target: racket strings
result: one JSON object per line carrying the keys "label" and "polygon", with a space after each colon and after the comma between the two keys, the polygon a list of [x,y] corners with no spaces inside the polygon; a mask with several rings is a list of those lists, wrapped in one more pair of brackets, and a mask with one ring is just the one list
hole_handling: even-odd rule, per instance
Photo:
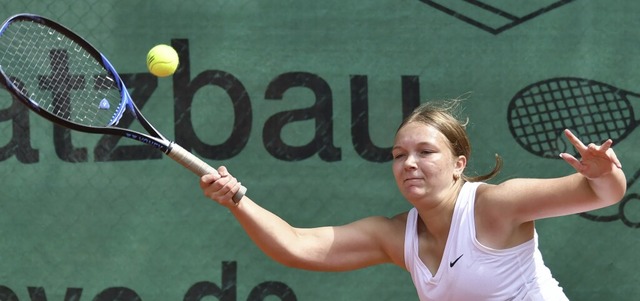
{"label": "racket strings", "polygon": [[556,157],[559,152],[571,152],[570,145],[564,144],[561,133],[565,129],[572,129],[577,131],[584,140],[592,142],[601,142],[608,138],[616,139],[626,132],[633,119],[632,113],[628,99],[610,87],[593,81],[569,80],[556,80],[539,83],[518,94],[512,101],[510,112],[509,124],[513,134],[523,145],[535,153],[547,157]]}
{"label": "racket strings", "polygon": [[121,100],[120,92],[104,67],[86,50],[73,40],[57,30],[31,21],[17,21],[9,24],[0,37],[0,65],[5,73],[11,77],[14,85],[20,90],[23,95],[40,108],[54,115],[71,122],[89,126],[105,126],[111,123],[119,107]]}

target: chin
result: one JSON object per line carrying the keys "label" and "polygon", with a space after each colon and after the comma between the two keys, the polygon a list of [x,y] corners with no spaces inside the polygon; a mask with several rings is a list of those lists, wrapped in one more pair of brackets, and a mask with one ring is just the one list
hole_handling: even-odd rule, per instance
{"label": "chin", "polygon": [[411,202],[411,200],[415,200],[424,197],[425,193],[424,190],[420,189],[414,189],[405,189],[402,193],[405,198]]}

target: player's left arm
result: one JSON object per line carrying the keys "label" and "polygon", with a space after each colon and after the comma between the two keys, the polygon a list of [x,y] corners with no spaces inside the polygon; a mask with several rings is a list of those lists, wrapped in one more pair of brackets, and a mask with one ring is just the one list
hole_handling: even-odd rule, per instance
{"label": "player's left arm", "polygon": [[565,135],[580,155],[580,160],[565,152],[559,155],[575,169],[576,173],[564,177],[548,179],[514,179],[506,181],[499,185],[486,187],[479,191],[478,198],[483,200],[484,204],[501,212],[500,217],[509,219],[517,224],[544,218],[574,214],[593,210],[612,205],[620,201],[626,192],[626,179],[621,164],[612,148],[612,140],[607,140],[601,145],[591,144],[585,145],[570,131],[566,130]]}

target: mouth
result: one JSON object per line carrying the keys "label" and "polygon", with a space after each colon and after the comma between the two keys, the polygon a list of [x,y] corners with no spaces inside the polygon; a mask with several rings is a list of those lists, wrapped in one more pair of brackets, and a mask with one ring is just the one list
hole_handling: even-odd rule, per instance
{"label": "mouth", "polygon": [[416,182],[421,181],[424,179],[421,177],[410,177],[412,178],[407,178],[403,181],[404,183],[411,182]]}

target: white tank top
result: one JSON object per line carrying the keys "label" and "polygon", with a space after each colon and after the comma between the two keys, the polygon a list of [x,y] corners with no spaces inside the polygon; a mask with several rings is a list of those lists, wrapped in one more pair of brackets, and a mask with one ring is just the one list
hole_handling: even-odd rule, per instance
{"label": "white tank top", "polygon": [[544,264],[538,245],[538,237],[535,231],[533,239],[522,244],[508,249],[493,249],[482,245],[476,238],[474,215],[474,208],[476,189],[481,183],[464,183],[455,205],[452,222],[441,263],[435,275],[433,275],[419,257],[417,232],[418,214],[416,207],[410,210],[407,220],[404,251],[406,267],[410,273],[419,297],[420,301],[475,301],[494,300],[498,301],[513,300],[568,300],[549,270]]}

